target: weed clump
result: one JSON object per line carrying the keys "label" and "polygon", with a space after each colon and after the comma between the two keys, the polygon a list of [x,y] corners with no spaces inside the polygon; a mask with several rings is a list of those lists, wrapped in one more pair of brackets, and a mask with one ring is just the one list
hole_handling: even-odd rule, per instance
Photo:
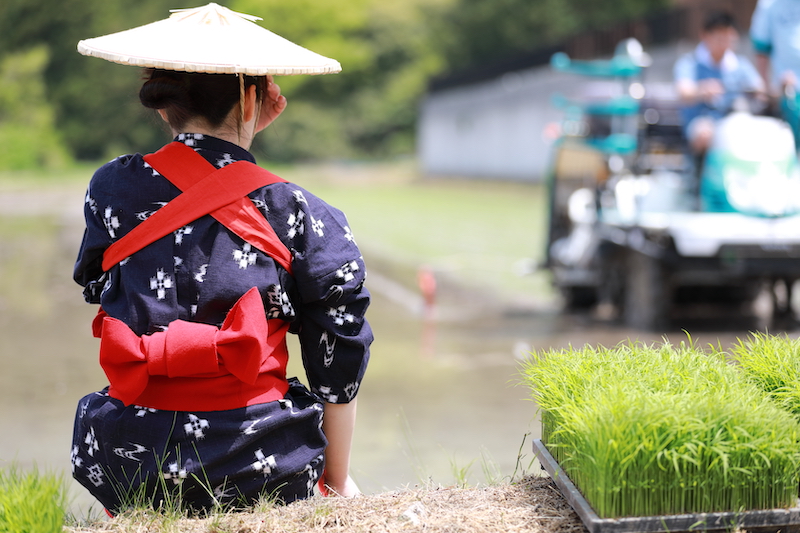
{"label": "weed clump", "polygon": [[800,468],[799,426],[798,421],[728,362],[722,352],[706,354],[689,343],[654,345],[625,343],[609,349],[588,347],[538,353],[523,365],[523,375],[542,411],[542,441],[601,518],[784,508],[795,506]]}

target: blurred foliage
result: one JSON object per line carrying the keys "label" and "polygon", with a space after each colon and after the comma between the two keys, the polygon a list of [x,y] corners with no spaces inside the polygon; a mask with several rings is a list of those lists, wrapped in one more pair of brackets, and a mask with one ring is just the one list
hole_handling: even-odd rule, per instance
{"label": "blurred foliage", "polygon": [[25,52],[20,52],[6,55],[0,59],[0,170],[18,170],[32,168],[62,168],[69,158],[67,151],[60,139],[56,129],[53,110],[45,96],[45,87],[43,72],[48,60],[47,48],[40,45]]}
{"label": "blurred foliage", "polygon": [[382,0],[352,0],[346,3],[334,3],[317,0],[235,0],[230,7],[242,12],[256,13],[263,17],[263,26],[278,28],[281,35],[320,54],[335,58],[342,64],[343,72],[334,76],[303,76],[283,77],[276,80],[290,101],[289,108],[268,133],[259,138],[260,145],[270,157],[283,160],[316,158],[379,157],[414,152],[413,135],[418,100],[424,93],[429,79],[443,68],[442,57],[431,45],[431,19],[440,17],[453,2],[449,0],[407,0],[403,2],[386,2]]}
{"label": "blurred foliage", "polygon": [[[380,0],[351,0],[342,3],[323,0],[231,0],[225,4],[232,9],[262,17],[262,25],[303,46],[340,61],[344,72],[331,76],[290,76],[276,79],[290,103],[282,118],[257,139],[256,152],[278,161],[331,158],[384,157],[414,152],[414,127],[418,105],[431,77],[547,45],[575,32],[641,14],[664,5],[668,0],[465,0],[407,0],[399,3]],[[32,62],[26,84],[32,84],[27,96],[46,94],[40,103],[20,102],[46,117],[33,130],[40,141],[46,137],[41,130],[52,120],[59,135],[52,132],[53,143],[61,137],[70,154],[79,159],[109,158],[130,150],[147,151],[155,149],[170,137],[158,119],[138,103],[140,70],[78,55],[75,44],[81,39],[107,34],[166,18],[169,9],[196,7],[200,2],[165,0],[140,0],[136,2],[109,2],[105,0],[3,0],[0,4],[0,62],[13,56]],[[0,131],[19,128],[4,115],[0,117]]]}
{"label": "blurred foliage", "polygon": [[457,5],[445,13],[441,19],[434,22],[441,29],[432,33],[436,38],[436,45],[447,59],[448,70],[457,70],[532,51],[541,47],[554,45],[568,37],[586,30],[604,28],[617,22],[640,17],[665,8],[674,3],[669,0],[491,0],[458,0]]}
{"label": "blurred foliage", "polygon": [[177,7],[169,0],[143,0],[135,3],[109,2],[102,0],[3,0],[0,4],[0,50],[12,53],[43,45],[48,51],[50,59],[44,71],[47,97],[54,109],[57,127],[72,154],[81,159],[107,158],[119,154],[123,147],[152,148],[159,146],[165,135],[152,125],[137,99],[140,71],[80,55],[76,51],[77,42],[81,39],[114,32],[162,18],[169,8]]}

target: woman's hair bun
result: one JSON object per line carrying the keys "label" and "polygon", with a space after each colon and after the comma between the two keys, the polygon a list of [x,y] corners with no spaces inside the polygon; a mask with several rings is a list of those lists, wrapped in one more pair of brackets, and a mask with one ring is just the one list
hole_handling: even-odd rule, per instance
{"label": "woman's hair bun", "polygon": [[200,118],[213,128],[219,127],[225,120],[241,99],[243,94],[242,89],[255,84],[257,97],[261,102],[267,93],[267,77],[238,76],[229,74],[217,74],[195,73],[154,69],[148,69],[145,73],[143,85],[140,90],[140,102],[148,108],[166,111],[166,118],[172,130],[180,130],[190,121]]}
{"label": "woman's hair bun", "polygon": [[185,85],[184,78],[177,73],[173,73],[169,71],[156,71],[151,73],[149,78],[143,85],[140,90],[139,97],[141,102],[145,107],[155,109],[164,109],[174,104],[185,100],[187,95],[187,89]]}

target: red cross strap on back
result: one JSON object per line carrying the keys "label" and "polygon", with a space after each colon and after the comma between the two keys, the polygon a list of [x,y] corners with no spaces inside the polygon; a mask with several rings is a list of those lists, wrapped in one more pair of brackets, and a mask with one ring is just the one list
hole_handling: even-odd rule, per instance
{"label": "red cross strap on back", "polygon": [[179,142],[172,142],[153,154],[144,155],[144,160],[159,173],[183,192],[109,247],[104,253],[102,267],[106,271],[135,252],[207,214],[214,218],[245,241],[271,257],[291,274],[292,254],[281,241],[265,217],[247,196],[250,192],[270,184],[287,181],[248,161],[238,161],[218,169],[189,147]]}

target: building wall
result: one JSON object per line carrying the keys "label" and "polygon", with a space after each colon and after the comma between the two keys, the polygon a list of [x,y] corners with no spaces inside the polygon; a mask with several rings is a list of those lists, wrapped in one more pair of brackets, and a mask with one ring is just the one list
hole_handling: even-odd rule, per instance
{"label": "building wall", "polygon": [[442,91],[428,96],[423,103],[418,124],[418,154],[425,174],[472,176],[530,180],[541,175],[549,156],[549,145],[542,136],[547,123],[560,121],[561,113],[550,104],[551,95],[564,88],[569,82],[564,75],[551,73],[545,67],[524,71],[508,73],[497,79]]}
{"label": "building wall", "polygon": [[[554,135],[546,135],[563,119],[563,112],[554,106],[553,97],[557,94],[578,99],[600,92],[607,94],[622,86],[614,82],[593,82],[575,75],[553,72],[549,65],[505,74],[492,80],[444,90],[431,94],[422,103],[418,124],[418,156],[424,173],[430,175],[448,175],[533,181],[542,179],[549,163]],[[654,64],[646,71],[644,80],[648,85],[656,84],[669,91],[672,66],[679,53],[692,49],[692,43],[683,42],[650,51]]]}

